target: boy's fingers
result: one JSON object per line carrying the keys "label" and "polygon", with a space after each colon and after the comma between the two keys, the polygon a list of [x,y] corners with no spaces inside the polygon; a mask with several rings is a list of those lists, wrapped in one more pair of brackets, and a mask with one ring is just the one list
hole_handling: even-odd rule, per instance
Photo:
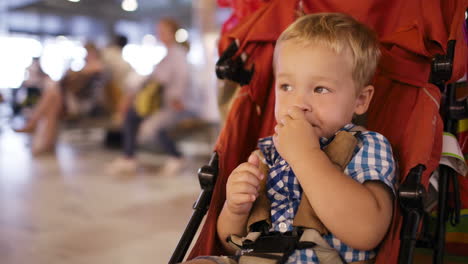
{"label": "boy's fingers", "polygon": [[288,114],[292,119],[297,120],[301,119],[305,119],[305,115],[304,111],[300,108],[296,106],[294,106],[288,109]]}
{"label": "boy's fingers", "polygon": [[259,157],[254,153],[253,153],[249,156],[248,161],[251,165],[252,164],[257,167],[259,166],[259,161],[260,163]]}
{"label": "boy's fingers", "polygon": [[230,190],[233,194],[237,193],[241,193],[250,194],[257,196],[258,194],[258,192],[257,187],[246,182],[238,182],[234,184]]}
{"label": "boy's fingers", "polygon": [[285,116],[281,117],[280,124],[278,125],[283,125],[281,126],[287,125],[288,122],[292,120],[292,118],[289,114],[287,115],[283,115]]}
{"label": "boy's fingers", "polygon": [[278,134],[279,130],[283,127],[283,125],[279,125],[279,124],[274,127],[275,134]]}
{"label": "boy's fingers", "polygon": [[245,182],[248,183],[256,188],[258,188],[260,184],[260,179],[255,175],[248,172],[243,172],[245,173],[240,173],[234,178],[233,179],[233,183],[241,182]]}
{"label": "boy's fingers", "polygon": [[260,174],[261,174],[259,167],[248,162],[245,162],[238,166],[233,173],[239,174],[240,173],[247,172],[252,174],[259,179],[262,179]]}
{"label": "boy's fingers", "polygon": [[232,194],[232,203],[239,205],[248,203],[252,203],[256,199],[255,195],[251,194],[242,193]]}
{"label": "boy's fingers", "polygon": [[277,147],[278,145],[278,135],[279,134],[275,133],[272,138],[273,140],[274,145]]}

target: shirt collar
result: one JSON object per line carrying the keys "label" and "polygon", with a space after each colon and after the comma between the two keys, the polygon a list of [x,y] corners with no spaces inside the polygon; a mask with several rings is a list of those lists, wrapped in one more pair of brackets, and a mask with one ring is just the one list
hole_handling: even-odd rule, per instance
{"label": "shirt collar", "polygon": [[342,131],[348,131],[348,132],[355,127],[355,125],[351,123],[348,123],[336,132],[335,133],[332,137],[328,138],[322,137],[320,139],[320,144],[321,148],[323,148],[331,142],[335,136],[337,134]]}

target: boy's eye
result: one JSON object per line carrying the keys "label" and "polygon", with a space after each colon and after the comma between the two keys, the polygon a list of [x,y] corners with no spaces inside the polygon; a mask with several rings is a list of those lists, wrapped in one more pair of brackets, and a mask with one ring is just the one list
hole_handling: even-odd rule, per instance
{"label": "boy's eye", "polygon": [[290,91],[292,90],[292,86],[288,84],[281,84],[280,87],[281,90],[286,91]]}
{"label": "boy's eye", "polygon": [[314,91],[315,93],[324,94],[328,93],[331,91],[328,88],[320,86],[319,86],[315,88]]}

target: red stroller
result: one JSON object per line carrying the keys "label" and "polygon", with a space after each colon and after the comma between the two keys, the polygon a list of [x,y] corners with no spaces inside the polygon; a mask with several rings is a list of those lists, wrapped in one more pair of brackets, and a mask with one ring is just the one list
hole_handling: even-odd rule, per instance
{"label": "red stroller", "polygon": [[[195,207],[195,212],[170,263],[181,262],[210,200],[211,202],[205,224],[188,259],[201,255],[219,255],[224,253],[216,236],[216,221],[225,199],[225,185],[230,172],[254,150],[258,139],[272,134],[275,123],[273,114],[274,98],[272,67],[272,55],[276,39],[285,28],[295,20],[298,10],[305,13],[328,12],[341,12],[349,14],[374,29],[378,34],[382,44],[382,57],[373,83],[376,89],[373,101],[368,112],[367,127],[386,136],[392,144],[400,167],[400,185],[399,198],[395,201],[392,225],[380,249],[375,263],[412,263],[413,250],[417,239],[418,228],[423,210],[423,192],[428,189],[430,175],[439,165],[441,154],[444,122],[439,111],[443,91],[449,96],[455,92],[444,85],[459,79],[466,73],[466,56],[467,46],[461,29],[464,22],[463,15],[468,5],[466,0],[447,1],[439,0],[413,0],[378,1],[364,0],[346,2],[335,0],[315,0],[293,1],[272,0],[241,21],[239,25],[221,38],[221,49],[223,53],[218,64],[218,76],[236,81],[242,85],[239,96],[235,99],[222,132],[215,147],[215,153],[209,166],[202,168],[199,174],[203,191]],[[446,219],[445,204],[446,196],[439,199],[439,227],[435,238],[434,263],[441,263],[443,258],[444,228]],[[446,180],[451,179],[449,168],[443,168],[439,182],[441,193],[447,194],[449,186]],[[453,129],[453,123],[447,105],[441,111],[446,118],[445,129]],[[243,61],[241,54],[247,54],[247,59]],[[403,213],[406,219],[403,224]]]}

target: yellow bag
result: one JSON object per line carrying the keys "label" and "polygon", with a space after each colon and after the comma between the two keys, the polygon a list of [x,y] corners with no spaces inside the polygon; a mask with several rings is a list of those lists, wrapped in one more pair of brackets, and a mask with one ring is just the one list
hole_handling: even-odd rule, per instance
{"label": "yellow bag", "polygon": [[160,108],[162,103],[162,86],[157,82],[153,80],[150,80],[144,83],[146,84],[137,92],[134,103],[134,107],[139,116],[145,117],[151,114]]}

